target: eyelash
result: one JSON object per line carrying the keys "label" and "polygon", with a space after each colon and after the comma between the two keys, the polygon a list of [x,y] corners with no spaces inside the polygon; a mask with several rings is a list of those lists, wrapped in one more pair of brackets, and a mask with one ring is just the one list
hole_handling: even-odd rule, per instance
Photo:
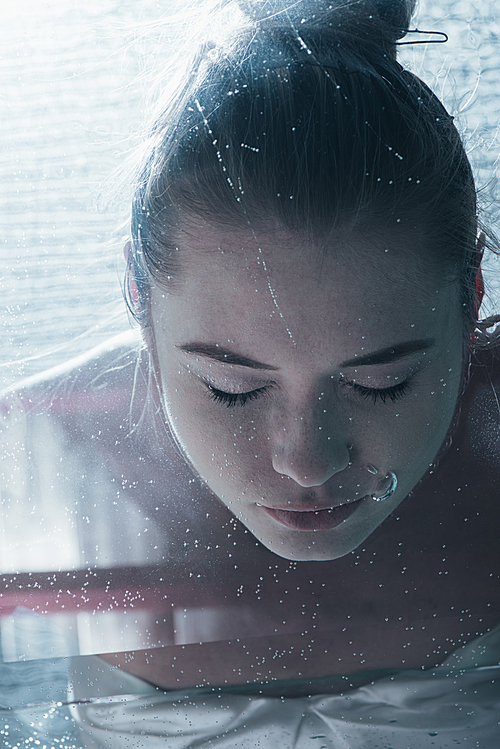
{"label": "eyelash", "polygon": [[[388,399],[393,402],[403,398],[410,392],[411,388],[410,381],[408,380],[390,387],[381,389],[371,388],[355,383],[345,383],[346,386],[353,390],[362,397],[366,399],[371,398],[374,404],[378,402],[386,403]],[[265,386],[254,390],[241,393],[230,393],[217,389],[208,383],[205,384],[208,390],[210,399],[219,404],[224,405],[228,408],[233,408],[238,405],[243,406],[248,402],[255,400],[268,392],[271,386]]]}
{"label": "eyelash", "polygon": [[405,397],[411,390],[411,385],[409,380],[407,380],[391,387],[379,389],[366,387],[357,383],[345,383],[346,386],[354,390],[362,397],[366,399],[371,398],[375,405],[378,401],[385,403],[389,400],[394,402]]}
{"label": "eyelash", "polygon": [[237,405],[243,406],[248,402],[256,399],[265,394],[269,390],[270,386],[265,386],[251,391],[240,393],[230,393],[216,389],[208,383],[205,383],[209,391],[209,395],[210,399],[219,404],[222,404],[229,408],[235,407]]}

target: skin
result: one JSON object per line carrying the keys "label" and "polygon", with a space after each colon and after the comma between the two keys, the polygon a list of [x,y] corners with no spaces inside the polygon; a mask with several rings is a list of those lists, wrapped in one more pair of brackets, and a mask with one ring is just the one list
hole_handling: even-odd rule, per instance
{"label": "skin", "polygon": [[[422,231],[404,224],[348,232],[337,230],[320,246],[271,222],[261,231],[212,226],[196,218],[185,222],[177,241],[182,270],[173,287],[154,284],[151,293],[152,345],[167,419],[187,459],[211,490],[268,549],[289,560],[331,560],[344,556],[362,543],[397,507],[429,469],[450,427],[461,385],[463,366],[463,324],[456,283],[446,283],[432,264]],[[415,341],[420,349],[389,362],[357,365],[356,359]],[[323,528],[316,518],[338,516],[345,510],[313,514],[342,505],[349,516],[334,527]],[[398,487],[389,499],[376,503],[371,495],[381,496],[389,486],[389,470],[397,473]],[[248,358],[260,368],[233,363],[233,355]]]}

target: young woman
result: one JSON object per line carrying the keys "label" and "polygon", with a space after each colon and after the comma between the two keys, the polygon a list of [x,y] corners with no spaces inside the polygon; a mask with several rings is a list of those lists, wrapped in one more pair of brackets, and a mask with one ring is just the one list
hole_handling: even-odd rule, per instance
{"label": "young woman", "polygon": [[[131,308],[142,325],[162,403],[163,416],[187,460],[210,489],[268,549],[290,560],[334,560],[356,549],[402,504],[418,508],[415,490],[428,497],[436,462],[442,459],[455,431],[470,377],[471,360],[481,346],[476,327],[483,291],[480,264],[486,238],[479,234],[474,183],[468,161],[451,118],[429,88],[395,61],[395,41],[405,33],[411,4],[399,0],[395,3],[299,4],[288,10],[278,3],[242,4],[254,18],[243,20],[223,46],[203,48],[177,92],[160,105],[142,163],[133,204],[132,241],[126,247]],[[455,499],[455,488],[442,491]]]}
{"label": "young woman", "polygon": [[[119,421],[87,422],[96,445],[113,457],[115,473],[157,521],[168,539],[169,583],[192,580],[190,608],[204,623],[184,646],[105,656],[107,660],[140,679],[122,676],[126,689],[144,695],[139,706],[112,710],[80,707],[82,734],[99,746],[152,745],[132,736],[142,732],[172,746],[443,746],[465,740],[493,748],[498,733],[496,673],[500,649],[498,588],[499,486],[498,343],[490,321],[478,323],[483,290],[480,264],[486,240],[479,225],[473,176],[453,120],[426,85],[396,61],[396,46],[409,27],[413,3],[406,0],[284,4],[267,0],[226,5],[227,38],[218,45],[204,42],[183,79],[159,105],[139,167],[132,212],[131,239],[126,245],[128,302],[149,351],[149,402],[154,406],[138,428],[117,439]],[[159,689],[232,686],[249,694],[188,696],[150,696]],[[96,382],[94,362],[88,363],[89,382]]]}

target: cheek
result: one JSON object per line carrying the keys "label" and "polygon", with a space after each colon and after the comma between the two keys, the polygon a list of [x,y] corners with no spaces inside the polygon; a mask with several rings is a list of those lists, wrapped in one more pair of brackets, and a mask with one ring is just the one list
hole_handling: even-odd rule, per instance
{"label": "cheek", "polygon": [[186,457],[200,477],[220,496],[230,491],[244,491],[246,486],[262,479],[263,467],[268,464],[264,452],[267,441],[265,434],[266,430],[258,416],[257,409],[238,406],[231,408],[215,404],[196,379],[184,373],[180,376],[162,378],[165,408],[171,428]]}
{"label": "cheek", "polygon": [[169,388],[163,379],[164,393],[164,401],[166,413],[170,426],[177,440],[185,455],[202,476],[209,466],[214,463],[214,458],[221,446],[213,422],[200,399],[193,399],[189,392],[182,388]]}
{"label": "cheek", "polygon": [[401,485],[407,494],[429,468],[432,464],[441,447],[452,424],[458,396],[460,381],[460,377],[445,378],[441,376],[435,376],[416,386],[406,399],[393,407],[391,415],[385,422],[384,435],[378,435],[380,443],[389,446],[392,463],[389,467],[401,476]]}

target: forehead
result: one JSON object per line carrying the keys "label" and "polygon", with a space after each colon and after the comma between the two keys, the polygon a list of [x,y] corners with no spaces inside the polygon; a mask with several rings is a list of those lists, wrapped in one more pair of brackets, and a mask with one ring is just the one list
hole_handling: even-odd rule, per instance
{"label": "forehead", "polygon": [[[235,228],[218,227],[199,221],[191,221],[182,227],[177,242],[181,264],[180,283],[172,294],[163,295],[165,314],[179,318],[180,328],[187,334],[213,336],[215,327],[224,343],[244,338],[252,345],[260,345],[266,337],[275,341],[283,337],[311,351],[319,349],[333,337],[351,338],[356,350],[364,336],[368,345],[389,344],[417,336],[416,331],[432,326],[453,308],[458,308],[456,285],[444,284],[440,273],[433,269],[423,233],[406,226],[383,230],[372,227],[355,230],[339,229],[315,240],[287,231],[275,222],[258,228],[248,227]],[[162,301],[155,309],[161,312]]]}
{"label": "forehead", "polygon": [[278,276],[284,276],[291,267],[301,267],[309,275],[323,278],[326,267],[356,267],[360,277],[376,272],[396,278],[404,285],[414,281],[416,275],[424,286],[432,284],[440,275],[437,271],[438,259],[433,256],[425,227],[414,225],[407,221],[398,224],[397,218],[389,225],[382,227],[375,224],[352,226],[342,226],[312,237],[287,229],[277,221],[270,220],[259,226],[247,225],[236,227],[218,225],[196,218],[182,221],[177,238],[178,249],[182,254],[182,262],[190,268],[189,280],[194,280],[193,272],[201,261],[214,263],[229,268],[232,263],[234,267],[251,269],[256,264],[263,268],[272,264]]}

